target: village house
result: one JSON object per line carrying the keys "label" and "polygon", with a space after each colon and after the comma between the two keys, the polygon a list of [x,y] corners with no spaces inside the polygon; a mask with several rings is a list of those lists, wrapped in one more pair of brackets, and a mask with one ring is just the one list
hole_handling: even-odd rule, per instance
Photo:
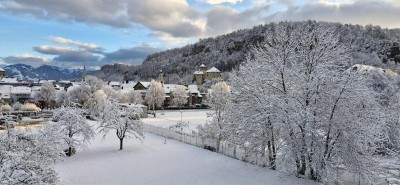
{"label": "village house", "polygon": [[121,83],[118,81],[111,81],[107,84],[110,86],[116,91],[120,89],[121,89]]}
{"label": "village house", "polygon": [[5,75],[5,70],[2,68],[0,68],[0,78],[4,77]]}
{"label": "village house", "polygon": [[32,97],[32,89],[31,87],[23,86],[15,86],[17,87],[12,87],[11,92],[10,90],[10,95],[11,99],[15,102],[17,101],[22,103],[31,99]]}

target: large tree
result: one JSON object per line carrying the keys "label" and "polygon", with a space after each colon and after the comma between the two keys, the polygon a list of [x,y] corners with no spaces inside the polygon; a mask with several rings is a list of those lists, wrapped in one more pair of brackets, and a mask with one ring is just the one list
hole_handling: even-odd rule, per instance
{"label": "large tree", "polygon": [[186,86],[178,85],[174,91],[172,93],[173,98],[172,99],[172,104],[178,106],[180,108],[188,102],[188,93],[185,87]]}
{"label": "large tree", "polygon": [[375,168],[373,155],[385,138],[386,120],[382,113],[381,106],[375,101],[374,92],[367,87],[365,77],[350,70],[346,70],[349,66],[348,61],[348,49],[339,43],[339,37],[333,28],[311,22],[294,24],[290,23],[280,23],[273,26],[271,32],[261,44],[253,50],[245,65],[241,66],[240,70],[231,76],[233,97],[227,112],[227,125],[224,129],[232,141],[252,146],[257,152],[266,153],[267,160],[271,168],[279,167],[288,170],[295,168],[295,175],[306,175],[313,179],[327,183],[337,182],[333,173],[340,173],[343,169],[359,175],[368,180],[372,180],[371,172]]}
{"label": "large tree", "polygon": [[134,105],[126,106],[121,106],[115,101],[108,101],[105,107],[103,118],[101,122],[99,128],[104,138],[111,131],[115,131],[117,136],[120,141],[120,145],[119,149],[122,150],[123,148],[123,142],[125,138],[130,138],[132,137],[141,140],[144,138],[143,129],[143,123],[139,120],[142,113],[142,108],[138,106]]}
{"label": "large tree", "polygon": [[85,84],[89,86],[91,90],[92,94],[93,93],[98,90],[99,90],[103,87],[105,83],[100,79],[96,78],[98,77],[92,76],[87,76],[85,80]]}
{"label": "large tree", "polygon": [[220,143],[223,138],[222,132],[224,128],[225,120],[225,112],[227,104],[229,101],[230,91],[230,87],[224,82],[219,82],[211,86],[211,91],[208,93],[206,102],[210,107],[211,111],[209,112],[208,116],[212,118],[211,122],[209,122],[203,125],[199,125],[198,128],[200,136],[205,137],[209,137],[217,140],[217,147],[216,149],[219,153],[219,147]]}
{"label": "large tree", "polygon": [[43,107],[41,108],[46,108],[53,105],[55,103],[56,97],[56,90],[53,83],[51,82],[44,82],[41,87],[39,91],[33,95],[36,97],[34,97],[37,102],[41,102],[43,103]]}
{"label": "large tree", "polygon": [[85,102],[84,107],[90,112],[92,116],[97,117],[101,117],[102,112],[103,113],[105,105],[107,100],[107,96],[104,92],[103,90],[98,90],[96,91],[90,95],[89,99]]}
{"label": "large tree", "polygon": [[62,144],[59,139],[59,135],[55,132],[46,127],[35,131],[9,128],[6,132],[0,132],[0,184],[44,184],[48,185],[52,184],[56,184],[59,180],[57,172],[53,168],[56,161],[62,157]]}
{"label": "large tree", "polygon": [[128,100],[130,103],[141,104],[143,103],[143,99],[142,95],[140,91],[131,90],[130,92],[129,90],[128,97],[129,97]]}
{"label": "large tree", "polygon": [[90,140],[94,138],[95,134],[91,125],[87,122],[85,118],[82,114],[83,114],[82,110],[72,107],[62,107],[54,111],[53,119],[58,121],[52,126],[57,128],[62,134],[62,138],[65,142],[66,146],[67,146],[66,155],[69,156],[73,155],[77,147],[85,147]]}
{"label": "large tree", "polygon": [[83,106],[88,99],[89,99],[92,92],[91,91],[91,87],[87,85],[83,84],[80,85],[75,87],[73,87],[69,92],[68,90],[68,95],[70,99],[70,101],[74,103],[74,104],[78,104],[81,106]]}
{"label": "large tree", "polygon": [[155,111],[156,107],[159,107],[163,105],[165,97],[164,89],[161,83],[157,81],[153,80],[152,80],[148,89],[147,90],[145,99],[148,105],[153,108],[153,113],[154,117],[156,116]]}

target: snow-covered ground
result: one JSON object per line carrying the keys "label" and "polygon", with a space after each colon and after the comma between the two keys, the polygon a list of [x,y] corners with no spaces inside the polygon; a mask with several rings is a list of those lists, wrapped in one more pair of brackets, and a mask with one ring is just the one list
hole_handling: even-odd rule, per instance
{"label": "snow-covered ground", "polygon": [[[118,150],[119,146],[119,141],[114,133],[107,136],[103,141],[101,135],[97,135],[86,150],[78,150],[77,154],[70,157],[65,157],[65,160],[56,164],[56,169],[59,173],[62,185],[76,184],[83,185],[129,185],[133,184],[148,185],[157,185],[161,184],[166,185],[177,185],[216,184],[220,185],[227,184],[232,185],[239,184],[254,185],[258,184],[267,185],[290,185],[295,184],[299,185],[318,184],[312,181],[298,178],[265,168],[259,167],[193,146],[172,140],[167,140],[165,145],[165,138],[147,133],[144,142],[142,143],[135,139],[125,140],[123,151]],[[188,115],[193,114],[190,120],[197,120],[198,124],[200,119],[195,119],[197,114],[205,114],[205,112],[190,113],[186,112]],[[172,115],[166,113],[164,117],[166,119]],[[155,125],[155,120],[150,118],[146,121],[153,120]],[[162,119],[163,115],[155,119]]]}
{"label": "snow-covered ground", "polygon": [[[178,110],[174,111],[157,111],[156,114],[156,118],[149,114],[149,118],[143,118],[142,121],[147,124],[148,124],[165,128],[169,128],[171,126],[175,125],[181,121],[181,112]],[[186,110],[182,111],[182,122],[187,123],[188,127],[185,127],[181,130],[184,132],[190,133],[193,131],[197,131],[196,127],[200,124],[205,124],[207,120],[208,120],[212,119],[207,117],[207,112],[209,112],[209,110]]]}

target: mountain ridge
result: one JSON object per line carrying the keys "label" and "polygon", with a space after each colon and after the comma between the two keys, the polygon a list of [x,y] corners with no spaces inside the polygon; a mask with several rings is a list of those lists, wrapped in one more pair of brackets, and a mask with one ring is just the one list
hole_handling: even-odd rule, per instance
{"label": "mountain ridge", "polygon": [[[82,69],[64,69],[56,66],[48,65],[43,65],[36,67],[24,64],[12,64],[14,65],[9,65],[2,68],[6,71],[6,76],[18,77],[19,78],[26,80],[37,80],[41,79],[52,80],[69,80],[78,79],[82,77],[83,71]],[[94,73],[94,71],[87,71],[88,76],[89,75]]]}

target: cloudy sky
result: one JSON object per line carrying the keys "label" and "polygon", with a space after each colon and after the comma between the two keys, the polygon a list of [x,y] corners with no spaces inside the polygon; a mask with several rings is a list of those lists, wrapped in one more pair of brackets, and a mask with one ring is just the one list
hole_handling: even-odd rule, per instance
{"label": "cloudy sky", "polygon": [[318,20],[366,25],[372,24],[390,28],[400,28],[400,0],[78,0],[0,0],[0,65],[22,63],[36,66],[44,64],[55,65],[67,68],[77,68],[86,65],[93,69],[109,63],[115,63],[140,64],[147,55],[151,53],[196,42],[200,38],[204,38],[226,33],[242,28],[250,28],[256,25],[274,21],[291,20]]}

